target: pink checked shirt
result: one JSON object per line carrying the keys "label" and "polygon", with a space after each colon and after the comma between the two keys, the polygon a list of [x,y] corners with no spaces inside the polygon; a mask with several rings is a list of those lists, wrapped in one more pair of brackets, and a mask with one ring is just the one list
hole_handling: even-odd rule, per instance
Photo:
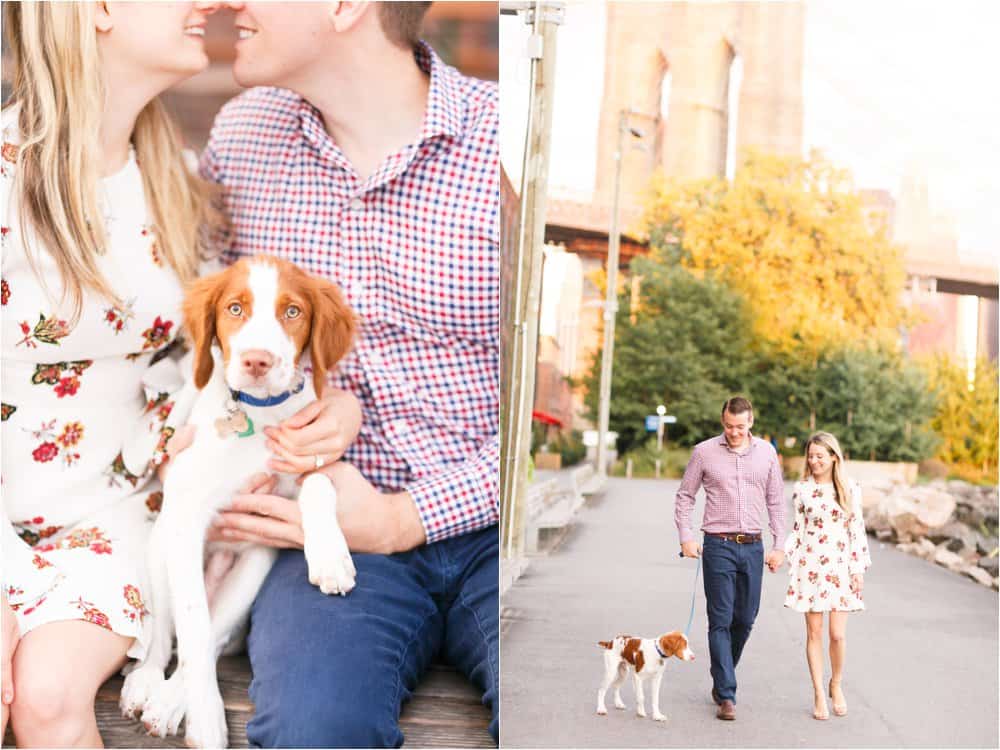
{"label": "pink checked shirt", "polygon": [[363,324],[353,350],[332,374],[332,385],[355,392],[364,408],[361,433],[344,457],[380,490],[408,490],[416,502],[429,542],[483,528],[498,521],[499,287],[499,177],[497,85],[463,76],[423,44],[415,52],[417,63],[431,78],[423,130],[414,142],[388,158],[363,182],[325,129],[319,111],[293,92],[274,88],[252,88],[226,105],[217,118],[200,164],[204,177],[224,186],[225,205],[233,226],[224,243],[224,260],[265,253],[283,257],[338,283]]}
{"label": "pink checked shirt", "polygon": [[776,452],[770,443],[750,435],[750,446],[739,453],[730,449],[723,434],[700,443],[694,447],[675,501],[675,521],[681,543],[694,539],[691,517],[699,487],[705,487],[706,502],[701,531],[717,533],[727,532],[757,534],[761,532],[761,516],[766,506],[775,549],[783,549],[785,538],[785,504],[782,475]]}

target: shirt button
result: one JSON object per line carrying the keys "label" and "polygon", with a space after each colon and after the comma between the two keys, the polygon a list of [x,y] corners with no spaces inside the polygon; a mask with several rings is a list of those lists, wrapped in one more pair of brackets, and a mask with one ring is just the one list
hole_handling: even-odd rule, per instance
{"label": "shirt button", "polygon": [[349,206],[351,210],[357,211],[363,209],[364,203],[361,198],[356,197],[350,201]]}

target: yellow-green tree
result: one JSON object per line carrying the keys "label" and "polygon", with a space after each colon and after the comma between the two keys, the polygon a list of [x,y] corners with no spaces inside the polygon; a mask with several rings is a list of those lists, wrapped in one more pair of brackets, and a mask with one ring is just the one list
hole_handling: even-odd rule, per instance
{"label": "yellow-green tree", "polygon": [[983,358],[977,361],[972,379],[963,365],[946,355],[941,354],[927,361],[930,387],[937,392],[937,409],[930,426],[943,439],[936,457],[948,464],[955,474],[967,479],[997,481],[998,453],[998,381],[997,365]]}
{"label": "yellow-green tree", "polygon": [[742,294],[752,307],[754,340],[812,362],[825,350],[861,342],[897,347],[899,328],[908,318],[899,298],[905,281],[901,250],[889,241],[883,222],[866,208],[846,172],[835,168],[815,153],[807,160],[750,152],[731,183],[721,178],[696,181],[656,180],[648,200],[644,220],[654,251],[698,274],[709,272]]}

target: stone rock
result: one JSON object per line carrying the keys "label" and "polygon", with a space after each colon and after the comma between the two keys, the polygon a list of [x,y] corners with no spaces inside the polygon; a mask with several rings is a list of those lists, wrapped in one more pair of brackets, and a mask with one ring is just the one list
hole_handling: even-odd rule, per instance
{"label": "stone rock", "polygon": [[937,548],[933,561],[955,572],[960,572],[964,570],[968,567],[966,561],[960,556],[948,550],[942,546]]}
{"label": "stone rock", "polygon": [[1000,557],[995,556],[991,557],[986,556],[979,559],[977,566],[993,577],[1000,575]]}
{"label": "stone rock", "polygon": [[997,537],[988,537],[977,531],[976,534],[976,548],[980,555],[990,555],[998,546],[998,541]]}
{"label": "stone rock", "polygon": [[994,577],[982,569],[974,566],[964,570],[963,573],[974,580],[988,587],[993,587],[994,583]]}
{"label": "stone rock", "polygon": [[907,488],[890,496],[886,504],[890,523],[900,541],[907,541],[924,536],[932,529],[943,526],[951,520],[956,507],[956,502],[950,495],[934,488],[925,486]]}
{"label": "stone rock", "polygon": [[954,552],[959,552],[963,549],[975,550],[979,534],[964,524],[957,521],[952,521],[942,526],[929,530],[926,537],[935,544],[939,544],[943,542],[948,542],[948,549]]}

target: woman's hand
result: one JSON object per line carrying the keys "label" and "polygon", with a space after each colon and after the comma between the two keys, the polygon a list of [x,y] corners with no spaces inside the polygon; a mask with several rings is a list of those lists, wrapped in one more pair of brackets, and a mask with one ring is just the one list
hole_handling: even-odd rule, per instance
{"label": "woman's hand", "polygon": [[850,587],[853,593],[859,597],[862,595],[864,582],[863,575],[859,574],[850,575]]}
{"label": "woman's hand", "polygon": [[360,402],[351,392],[336,389],[328,391],[323,397],[312,403],[276,427],[265,428],[264,432],[268,439],[267,447],[275,455],[268,465],[271,470],[283,473],[298,474],[317,470],[317,456],[325,466],[331,464],[340,458],[359,433],[362,415]]}
{"label": "woman's hand", "polygon": [[165,449],[166,457],[157,470],[157,475],[162,484],[165,479],[167,470],[172,458],[191,445],[194,439],[196,430],[196,425],[187,424],[177,428],[173,435],[168,439]]}
{"label": "woman's hand", "polygon": [[4,706],[8,706],[14,701],[14,687],[12,673],[12,660],[20,638],[20,632],[15,613],[8,601],[5,593],[0,598],[2,598],[2,612],[0,628],[2,632],[3,646],[3,659],[1,667],[2,671],[2,702]]}

